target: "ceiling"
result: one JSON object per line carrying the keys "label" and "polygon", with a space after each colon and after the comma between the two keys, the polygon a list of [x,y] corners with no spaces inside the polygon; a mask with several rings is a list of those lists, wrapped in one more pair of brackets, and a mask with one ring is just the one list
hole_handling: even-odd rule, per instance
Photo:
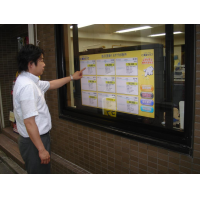
{"label": "ceiling", "polygon": [[[126,36],[143,37],[147,37],[152,34],[166,33],[165,32],[165,25],[163,24],[95,24],[88,26],[80,28],[79,27],[79,32],[95,33],[108,34],[120,34]],[[142,30],[129,32],[123,33],[115,33],[116,31],[133,28],[143,26],[147,26],[147,25],[152,27],[153,28]],[[184,35],[184,25],[180,24],[181,25],[174,25],[174,32],[179,31],[183,32]]]}
{"label": "ceiling", "polygon": [[[84,41],[88,42],[89,40],[96,44],[97,43],[104,40],[111,41],[113,41],[113,44],[117,42],[125,42],[127,47],[128,43],[132,44],[130,45],[136,45],[149,44],[156,43],[163,44],[165,47],[165,35],[161,36],[153,37],[148,37],[150,36],[148,35],[165,33],[165,24],[91,24],[93,25],[86,26],[78,29],[78,34],[80,41]],[[183,24],[175,24],[174,27],[174,32],[179,32],[177,31],[183,32],[180,34],[174,34],[174,46],[177,46],[185,44],[185,25]],[[116,31],[122,30],[139,27],[143,27],[144,26],[148,26],[152,27],[147,29],[141,30],[122,33],[116,33]],[[71,29],[71,37],[73,37],[72,33],[73,29]],[[84,46],[88,46],[85,43]]]}

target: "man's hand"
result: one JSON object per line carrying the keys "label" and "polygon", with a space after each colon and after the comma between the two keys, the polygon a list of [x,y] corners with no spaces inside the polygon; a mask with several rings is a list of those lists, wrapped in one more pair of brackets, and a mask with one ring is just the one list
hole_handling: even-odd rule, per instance
{"label": "man's hand", "polygon": [[[51,81],[50,80],[50,85],[49,90],[56,89],[60,88],[61,87],[65,84],[66,84],[71,81],[71,77],[68,76],[68,77],[63,78]],[[73,79],[76,80],[80,80],[78,79],[82,78],[83,72],[86,68],[85,68],[80,71],[76,71],[73,75]]]}
{"label": "man's hand", "polygon": [[39,151],[39,156],[41,160],[41,164],[48,164],[50,161],[50,157],[49,153],[46,149],[42,149],[44,150]]}
{"label": "man's hand", "polygon": [[82,69],[81,71],[77,71],[73,74],[73,78],[74,80],[78,80],[82,78],[83,74],[83,72],[86,68]]}

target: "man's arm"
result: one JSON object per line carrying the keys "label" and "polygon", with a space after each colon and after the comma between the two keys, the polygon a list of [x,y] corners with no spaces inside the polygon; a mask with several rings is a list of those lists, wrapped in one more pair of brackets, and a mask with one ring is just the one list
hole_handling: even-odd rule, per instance
{"label": "man's arm", "polygon": [[31,140],[34,144],[38,150],[40,159],[41,159],[41,164],[48,164],[50,161],[50,157],[49,153],[45,148],[40,137],[39,133],[38,128],[35,121],[35,116],[33,117],[31,117],[24,120],[24,123],[26,127],[28,133]]}
{"label": "man's arm", "polygon": [[[51,81],[50,80],[50,85],[49,90],[56,89],[60,88],[61,87],[71,81],[71,77],[66,77],[64,78],[59,79]],[[85,69],[85,68],[80,71],[76,71],[72,76],[73,76],[73,80],[80,80],[78,79],[82,78],[83,73],[82,73]]]}

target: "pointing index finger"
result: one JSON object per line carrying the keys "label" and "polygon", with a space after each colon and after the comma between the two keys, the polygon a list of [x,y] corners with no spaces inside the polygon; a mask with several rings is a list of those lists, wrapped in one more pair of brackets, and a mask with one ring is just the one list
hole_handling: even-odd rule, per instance
{"label": "pointing index finger", "polygon": [[80,71],[82,72],[87,68],[84,68]]}

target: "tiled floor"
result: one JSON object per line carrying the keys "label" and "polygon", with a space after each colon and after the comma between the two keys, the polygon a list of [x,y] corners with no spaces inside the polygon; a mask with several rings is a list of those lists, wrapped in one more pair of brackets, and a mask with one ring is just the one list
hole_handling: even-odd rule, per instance
{"label": "tiled floor", "polygon": [[[8,158],[9,157],[20,166],[20,167],[25,168],[25,164],[21,156],[19,151],[18,144],[12,139],[10,139],[11,136],[9,135],[10,137],[8,137],[4,134],[0,134],[0,149],[7,154]],[[9,134],[8,132],[7,134]]]}
{"label": "tiled floor", "polygon": [[9,169],[7,165],[0,160],[0,174],[14,174],[12,170],[10,168]]}

